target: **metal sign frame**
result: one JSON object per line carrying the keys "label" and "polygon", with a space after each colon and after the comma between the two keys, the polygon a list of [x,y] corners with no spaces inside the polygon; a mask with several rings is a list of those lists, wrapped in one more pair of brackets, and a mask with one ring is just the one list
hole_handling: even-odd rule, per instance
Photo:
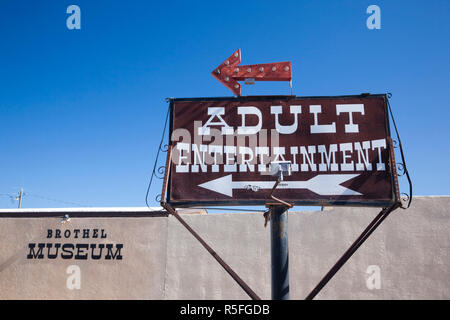
{"label": "metal sign frame", "polygon": [[344,200],[314,200],[316,199],[295,201],[295,205],[300,206],[350,206],[373,207],[384,207],[391,206],[396,203],[400,203],[400,194],[398,184],[394,150],[391,136],[388,107],[388,96],[385,94],[362,94],[360,95],[322,96],[308,96],[304,97],[294,96],[258,96],[224,97],[181,98],[169,98],[170,106],[168,143],[169,149],[166,161],[165,174],[161,201],[169,204],[174,207],[209,206],[260,206],[265,204],[262,200],[256,200],[232,199],[224,201],[210,200],[212,201],[200,201],[196,199],[188,199],[184,201],[175,201],[171,199],[171,190],[172,174],[171,170],[172,164],[171,160],[173,143],[171,140],[173,130],[174,112],[174,102],[196,102],[221,101],[234,102],[261,101],[284,100],[286,101],[300,99],[306,99],[310,100],[321,99],[330,99],[379,97],[384,98],[384,106],[387,141],[386,149],[389,149],[389,157],[386,170],[391,178],[392,192],[390,201],[364,200],[365,201]]}

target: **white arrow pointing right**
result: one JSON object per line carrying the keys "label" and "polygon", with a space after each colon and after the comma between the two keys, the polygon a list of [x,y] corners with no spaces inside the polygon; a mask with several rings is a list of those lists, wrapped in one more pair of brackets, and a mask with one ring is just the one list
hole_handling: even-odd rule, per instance
{"label": "white arrow pointing right", "polygon": [[[362,194],[347,188],[339,185],[358,176],[360,174],[325,174],[323,175],[318,175],[306,181],[281,181],[276,189],[307,189],[320,195],[360,195]],[[233,193],[233,189],[250,189],[257,192],[260,189],[272,189],[275,183],[272,181],[232,181],[232,174],[229,175],[209,181],[199,185],[200,187],[232,197]]]}

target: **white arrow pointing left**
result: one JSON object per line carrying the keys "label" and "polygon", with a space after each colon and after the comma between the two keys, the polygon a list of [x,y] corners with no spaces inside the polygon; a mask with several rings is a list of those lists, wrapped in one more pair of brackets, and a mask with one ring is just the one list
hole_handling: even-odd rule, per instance
{"label": "white arrow pointing left", "polygon": [[[342,186],[340,185],[343,183],[358,176],[359,174],[322,174],[305,181],[281,181],[276,189],[307,189],[319,195],[360,195],[362,194]],[[261,189],[272,189],[275,183],[272,181],[232,181],[232,174],[209,181],[199,185],[201,187],[227,196],[232,197],[234,189],[250,189],[254,191]]]}

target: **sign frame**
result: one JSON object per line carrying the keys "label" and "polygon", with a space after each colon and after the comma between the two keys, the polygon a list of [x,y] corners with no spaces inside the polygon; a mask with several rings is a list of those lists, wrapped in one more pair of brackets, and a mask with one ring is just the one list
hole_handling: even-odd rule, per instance
{"label": "sign frame", "polygon": [[[169,104],[169,122],[168,147],[169,152],[167,154],[161,202],[170,204],[173,207],[185,208],[190,207],[247,206],[264,206],[271,199],[261,200],[248,200],[240,199],[218,200],[205,201],[193,199],[189,199],[181,201],[171,199],[172,165],[172,151],[173,143],[171,140],[174,124],[174,104],[177,102],[224,102],[244,102],[251,101],[294,100],[303,99],[314,100],[323,99],[368,98],[384,98],[384,106],[386,133],[386,149],[388,149],[389,158],[387,162],[387,166],[386,171],[389,172],[392,189],[391,197],[388,201],[374,200],[366,200],[360,201],[350,200],[315,200],[317,199],[293,201],[295,206],[338,206],[361,207],[387,207],[401,203],[400,193],[397,174],[393,141],[391,135],[388,105],[388,94],[374,94],[364,93],[359,95],[319,96],[272,95],[228,97],[207,97],[185,98],[168,98]],[[278,197],[283,198],[279,192]],[[277,182],[274,177],[273,183]]]}

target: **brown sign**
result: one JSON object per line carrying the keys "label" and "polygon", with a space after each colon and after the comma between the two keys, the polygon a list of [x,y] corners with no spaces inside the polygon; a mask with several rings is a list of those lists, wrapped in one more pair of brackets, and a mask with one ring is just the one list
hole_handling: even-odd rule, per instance
{"label": "brown sign", "polygon": [[357,96],[322,97],[266,96],[255,97],[171,99],[171,128],[170,132],[171,160],[168,164],[167,201],[175,206],[204,205],[263,205],[268,201],[271,190],[277,180],[271,171],[273,164],[281,161],[290,163],[290,175],[285,175],[274,194],[277,198],[300,205],[351,205],[384,206],[397,202],[396,176],[386,108],[386,95],[362,95]]}

